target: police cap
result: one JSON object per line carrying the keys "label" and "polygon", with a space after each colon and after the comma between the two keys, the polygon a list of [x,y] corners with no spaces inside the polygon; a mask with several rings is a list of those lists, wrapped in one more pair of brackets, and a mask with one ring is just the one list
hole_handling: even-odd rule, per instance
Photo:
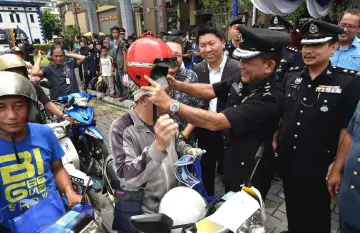
{"label": "police cap", "polygon": [[235,50],[232,56],[237,59],[246,58],[252,58],[257,56],[263,53],[271,52],[282,51],[284,47],[290,44],[291,42],[290,36],[286,32],[275,31],[267,29],[249,28],[243,25],[239,25],[239,31],[242,35],[243,42],[241,43],[240,47]]}
{"label": "police cap", "polygon": [[119,29],[119,33],[125,33],[126,31],[124,28],[120,27]]}
{"label": "police cap", "polygon": [[231,27],[232,25],[239,24],[246,25],[247,23],[247,16],[245,15],[239,15],[236,19],[232,20],[229,25]]}
{"label": "police cap", "polygon": [[87,45],[94,44],[94,42],[90,40],[90,41],[87,42]]}
{"label": "police cap", "polygon": [[339,34],[343,34],[345,30],[341,27],[337,25],[328,23],[318,20],[313,19],[303,25],[301,29],[301,31],[303,38],[301,41],[301,44],[318,44],[325,43],[331,40],[333,40],[337,41],[338,39]]}
{"label": "police cap", "polygon": [[270,20],[270,25],[269,29],[272,30],[284,30],[286,29],[291,30],[293,28],[293,24],[287,19],[281,16],[275,15]]}

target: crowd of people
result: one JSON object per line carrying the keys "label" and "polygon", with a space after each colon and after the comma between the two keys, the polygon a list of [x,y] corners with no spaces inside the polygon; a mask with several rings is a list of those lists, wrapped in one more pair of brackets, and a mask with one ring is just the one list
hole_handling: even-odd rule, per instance
{"label": "crowd of people", "polygon": [[[57,189],[67,195],[70,205],[80,201],[81,197],[73,191],[69,177],[61,162],[64,153],[51,129],[37,123],[37,101],[41,102],[49,111],[60,118],[76,123],[50,101],[65,95],[93,89],[120,100],[133,99],[135,103],[126,114],[116,119],[110,126],[110,145],[118,179],[123,191],[143,191],[140,211],[128,210],[130,214],[157,213],[162,199],[167,192],[178,185],[173,166],[179,157],[186,154],[195,155],[202,149],[208,152],[201,158],[203,186],[208,196],[213,196],[216,170],[221,176],[226,191],[238,192],[250,176],[257,162],[254,157],[260,145],[264,146],[264,154],[252,179],[252,184],[265,199],[276,170],[283,182],[289,232],[330,232],[331,218],[330,202],[337,194],[341,232],[360,232],[359,218],[360,202],[359,156],[360,82],[360,42],[356,34],[360,32],[360,10],[353,9],[344,12],[337,25],[310,18],[299,30],[285,17],[273,16],[268,30],[261,23],[248,28],[243,16],[232,21],[228,26],[230,41],[215,24],[208,22],[189,32],[183,31],[176,34],[164,33],[155,36],[153,32],[147,31],[137,37],[130,35],[125,40],[126,31],[119,27],[111,27],[111,35],[102,38],[96,33],[90,40],[78,35],[69,47],[62,41],[56,42],[46,54],[26,42],[22,51],[14,46],[12,54],[0,55],[0,79],[7,79],[0,87],[0,193],[0,209],[24,198],[41,198]],[[131,231],[117,225],[127,222],[115,206],[114,230]],[[0,231],[5,232],[9,230],[8,220],[12,218],[10,212],[0,221]],[[41,61],[46,55],[51,64],[41,67]],[[50,99],[44,92],[40,85],[50,89]],[[31,190],[35,179],[38,193]],[[83,87],[77,82],[76,67]]]}

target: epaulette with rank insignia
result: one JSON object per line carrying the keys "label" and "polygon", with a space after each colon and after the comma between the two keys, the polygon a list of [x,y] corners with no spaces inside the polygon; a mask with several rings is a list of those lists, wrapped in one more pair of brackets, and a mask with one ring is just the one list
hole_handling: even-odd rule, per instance
{"label": "epaulette with rank insignia", "polygon": [[303,69],[303,67],[297,67],[299,66],[295,67],[290,67],[288,70],[288,72],[293,72],[302,71]]}
{"label": "epaulette with rank insignia", "polygon": [[340,67],[333,67],[333,71],[338,72],[336,73],[344,74],[352,76],[356,76],[358,72],[358,71],[353,70]]}
{"label": "epaulette with rank insignia", "polygon": [[290,51],[296,53],[300,51],[297,49],[297,48],[289,46],[287,46],[286,49]]}

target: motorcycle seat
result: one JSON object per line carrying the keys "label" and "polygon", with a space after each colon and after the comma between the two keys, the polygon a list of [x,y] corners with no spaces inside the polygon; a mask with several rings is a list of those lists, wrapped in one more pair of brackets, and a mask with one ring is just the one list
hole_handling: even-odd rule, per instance
{"label": "motorcycle seat", "polygon": [[119,179],[117,178],[115,164],[114,160],[111,154],[106,158],[105,163],[105,168],[104,172],[106,176],[105,178],[106,178],[110,181],[105,181],[105,183],[110,183],[110,185],[115,191],[117,190],[121,190],[121,183]]}

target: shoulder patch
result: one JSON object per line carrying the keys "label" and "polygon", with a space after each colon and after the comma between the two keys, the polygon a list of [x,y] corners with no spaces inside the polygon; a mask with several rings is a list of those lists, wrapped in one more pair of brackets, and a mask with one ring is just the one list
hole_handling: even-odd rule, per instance
{"label": "shoulder patch", "polygon": [[358,72],[358,71],[353,70],[339,67],[333,67],[334,72],[335,72],[339,74],[344,74],[352,76],[356,76]]}

